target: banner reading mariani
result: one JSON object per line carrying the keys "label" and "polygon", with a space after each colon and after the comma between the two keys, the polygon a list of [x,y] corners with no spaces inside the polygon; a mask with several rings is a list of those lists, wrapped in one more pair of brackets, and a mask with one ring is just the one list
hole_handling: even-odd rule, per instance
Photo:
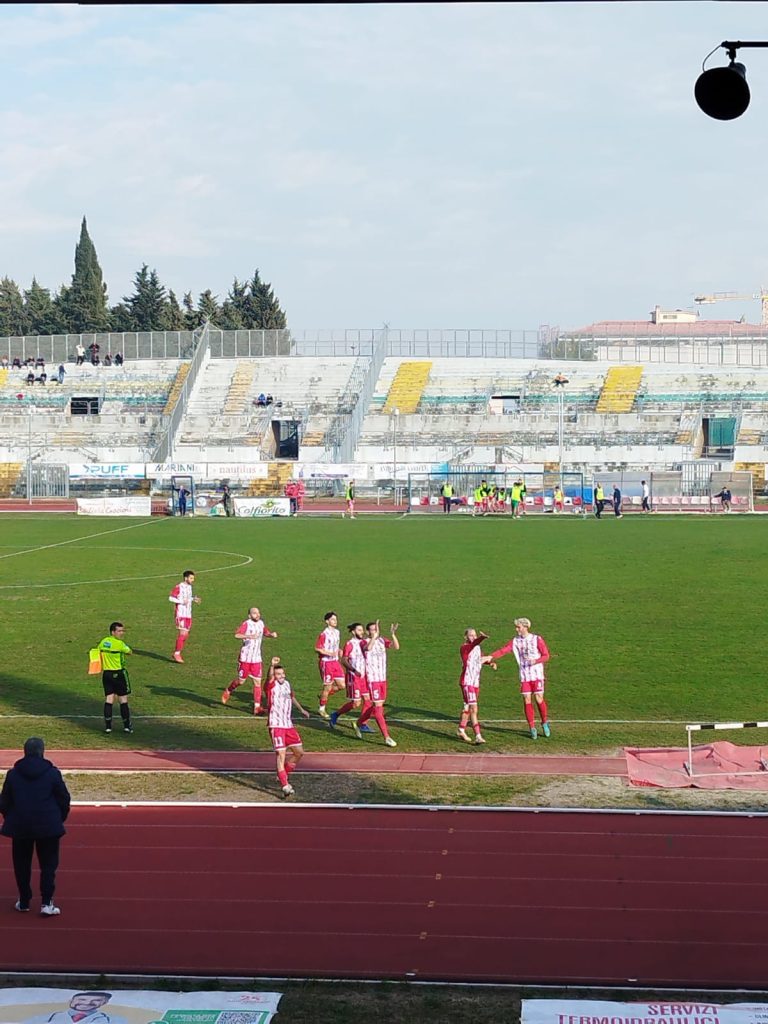
{"label": "banner reading mariani", "polygon": [[92,991],[66,989],[23,988],[0,990],[0,1021],[4,1024],[269,1024],[277,1010],[281,994],[270,992],[206,992],[176,993],[111,989]]}
{"label": "banner reading mariani", "polygon": [[768,1024],[768,1005],[740,1003],[725,1005],[692,1002],[672,1002],[630,1003],[571,999],[567,1000],[523,1000],[521,1018],[522,1024]]}

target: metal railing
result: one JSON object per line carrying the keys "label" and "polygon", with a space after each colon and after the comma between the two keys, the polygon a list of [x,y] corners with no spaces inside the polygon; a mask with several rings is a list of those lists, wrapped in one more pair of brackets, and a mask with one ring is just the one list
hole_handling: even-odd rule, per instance
{"label": "metal railing", "polygon": [[339,410],[333,419],[326,436],[326,445],[331,461],[343,463],[352,461],[363,426],[387,352],[387,329],[383,328],[375,342],[373,351],[370,357],[358,357],[343,395],[339,403]]}
{"label": "metal railing", "polygon": [[197,380],[201,369],[205,363],[209,352],[209,324],[207,323],[195,333],[196,338],[190,363],[190,367],[175,405],[165,423],[163,436],[154,453],[153,461],[158,462],[172,461],[173,448],[176,436],[180,429],[189,401],[192,391]]}

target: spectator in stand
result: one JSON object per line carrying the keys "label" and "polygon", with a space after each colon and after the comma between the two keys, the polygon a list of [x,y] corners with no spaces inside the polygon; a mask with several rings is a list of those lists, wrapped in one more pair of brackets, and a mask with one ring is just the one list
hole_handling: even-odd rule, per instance
{"label": "spectator in stand", "polygon": [[111,367],[112,363],[112,359],[109,353],[107,353],[104,358],[103,365],[106,367]]}
{"label": "spectator in stand", "polygon": [[26,379],[27,385],[33,385],[35,381],[34,369],[29,369]]}
{"label": "spectator in stand", "polygon": [[264,393],[260,393],[256,401],[257,406],[261,407],[265,407],[267,403],[266,401],[266,397]]}
{"label": "spectator in stand", "polygon": [[37,379],[37,382],[43,385],[45,385],[47,381],[47,375],[44,368]]}
{"label": "spectator in stand", "polygon": [[569,379],[562,373],[558,373],[553,379],[553,383],[555,387],[563,387],[569,383]]}
{"label": "spectator in stand", "polygon": [[64,365],[60,364],[58,368],[57,376],[58,382],[60,385],[64,383],[64,379],[66,372]]}
{"label": "spectator in stand", "polygon": [[40,356],[38,356],[35,361],[35,367],[36,369],[45,367],[45,360]]}
{"label": "spectator in stand", "polygon": [[8,369],[8,360],[4,355],[0,360],[0,368],[4,369]]}
{"label": "spectator in stand", "polygon": [[119,367],[122,366],[124,361],[123,356],[120,352],[117,352],[114,357],[114,364]]}
{"label": "spectator in stand", "polygon": [[265,402],[266,406],[270,406],[273,405],[274,400],[272,395],[271,394],[267,394]]}
{"label": "spectator in stand", "polygon": [[14,357],[12,363],[12,368],[15,369],[21,369],[21,362],[19,357]]}
{"label": "spectator in stand", "polygon": [[83,364],[85,359],[86,352],[84,347],[83,347],[82,343],[78,343],[76,347],[76,365],[79,366]]}

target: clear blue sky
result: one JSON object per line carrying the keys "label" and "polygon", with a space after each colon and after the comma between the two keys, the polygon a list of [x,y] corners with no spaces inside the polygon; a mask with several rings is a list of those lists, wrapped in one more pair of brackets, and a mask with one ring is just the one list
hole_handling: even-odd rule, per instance
{"label": "clear blue sky", "polygon": [[[686,308],[699,290],[753,291],[768,283],[768,51],[743,51],[754,101],[744,118],[726,125],[707,119],[695,105],[691,91],[705,54],[724,38],[766,38],[768,4],[701,2],[318,6],[2,7],[0,81],[0,270],[27,286],[33,275],[52,289],[69,279],[80,219],[86,213],[113,303],[129,290],[134,271],[146,261],[177,294],[210,286],[222,299],[234,276],[247,277],[256,265],[275,288],[293,327],[468,327],[533,328],[543,322],[572,328],[596,319],[645,318],[653,304]],[[703,307],[707,317],[759,317],[758,303]]]}

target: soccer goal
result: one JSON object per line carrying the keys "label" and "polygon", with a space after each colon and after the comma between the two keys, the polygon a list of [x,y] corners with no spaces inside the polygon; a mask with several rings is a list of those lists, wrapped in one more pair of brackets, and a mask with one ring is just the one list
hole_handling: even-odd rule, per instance
{"label": "soccer goal", "polygon": [[688,750],[688,759],[684,766],[687,773],[691,778],[699,778],[724,775],[741,776],[759,775],[768,770],[768,764],[761,746],[759,757],[760,768],[753,770],[726,772],[722,771],[702,772],[694,772],[692,734],[696,732],[710,730],[735,730],[753,728],[768,728],[768,722],[726,722],[724,723],[699,723],[686,725]]}

